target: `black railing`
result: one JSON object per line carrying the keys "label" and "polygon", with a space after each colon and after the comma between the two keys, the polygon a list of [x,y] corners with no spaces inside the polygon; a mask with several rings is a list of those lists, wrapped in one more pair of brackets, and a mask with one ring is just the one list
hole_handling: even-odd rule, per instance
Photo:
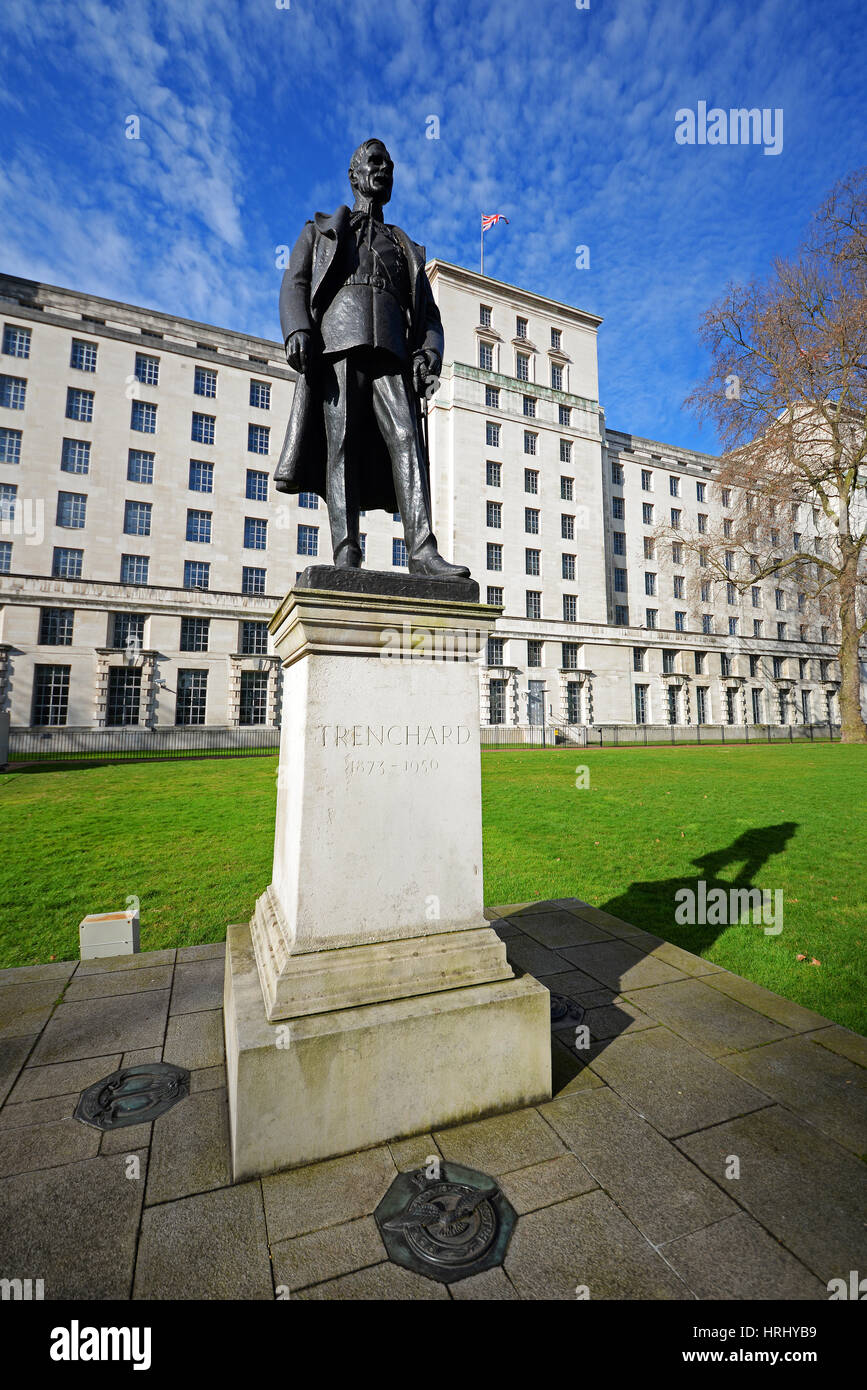
{"label": "black railing", "polygon": [[226,727],[187,725],[90,729],[55,727],[10,731],[7,767],[10,771],[34,763],[62,763],[82,761],[111,761],[276,755],[279,750],[279,728],[269,725]]}
{"label": "black railing", "polygon": [[804,724],[669,725],[665,724],[619,725],[614,724],[525,726],[503,725],[483,725],[481,729],[482,747],[527,747],[558,748],[729,743],[766,743],[840,740],[840,725],[826,723]]}

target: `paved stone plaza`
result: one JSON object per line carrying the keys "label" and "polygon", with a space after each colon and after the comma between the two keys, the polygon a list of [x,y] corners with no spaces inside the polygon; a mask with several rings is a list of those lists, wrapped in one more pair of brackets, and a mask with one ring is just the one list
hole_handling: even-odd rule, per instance
{"label": "paved stone plaza", "polygon": [[[592,1046],[580,1057],[570,1048],[575,1022],[555,1025],[553,1102],[232,1186],[230,1176],[222,1026],[224,947],[216,945],[0,971],[0,1277],[44,1279],[46,1299],[273,1299],[276,1294],[307,1299],[571,1299],[585,1285],[592,1299],[828,1299],[827,1282],[866,1268],[867,1041],[826,1019],[575,899],[490,909],[513,966],[584,1006]],[[447,1287],[389,1263],[372,1214],[397,1173],[436,1155],[495,1176],[519,1216],[503,1267]],[[81,1090],[124,1065],[162,1059],[191,1069],[191,1095],[154,1122],[102,1134],[71,1117]],[[739,1179],[725,1176],[733,1155],[740,1161]]]}

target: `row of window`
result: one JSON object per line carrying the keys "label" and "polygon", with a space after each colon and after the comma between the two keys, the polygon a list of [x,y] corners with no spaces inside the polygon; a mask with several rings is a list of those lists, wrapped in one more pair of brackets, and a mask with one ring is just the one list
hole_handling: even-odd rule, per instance
{"label": "row of window", "polygon": [[[486,446],[490,448],[501,448],[502,426],[496,422],[486,420],[485,429],[485,438]],[[523,434],[523,450],[525,455],[538,456],[539,450],[539,435],[537,431],[525,430]],[[572,441],[560,438],[559,443],[559,457],[561,463],[572,464]]]}
{"label": "row of window", "polygon": [[[485,403],[486,409],[500,409],[500,388],[486,385],[485,390]],[[572,407],[558,404],[558,424],[562,427],[572,427]],[[535,417],[535,398],[526,394],[523,398],[523,414],[528,417]],[[494,429],[498,432],[500,427],[492,422],[488,422],[488,429]],[[499,443],[499,436],[497,432],[497,446]]]}
{"label": "row of window", "polygon": [[[69,665],[38,665],[34,666],[34,683],[31,721],[34,726],[58,727],[67,725],[71,669]],[[128,666],[109,667],[105,725],[114,727],[139,725],[144,722],[142,706],[142,673],[140,669]],[[208,670],[182,669],[177,672],[175,724],[181,726],[206,724]],[[261,725],[267,723],[268,672],[242,671],[240,682],[239,724],[244,725]]]}
{"label": "row of window", "polygon": [[[480,307],[479,325],[490,329],[493,325],[493,307],[482,303]],[[528,318],[518,315],[516,319],[515,337],[524,340],[528,338]],[[553,350],[562,350],[562,330],[551,326],[550,333],[550,345]]]}
{"label": "row of window", "polygon": [[[40,610],[38,645],[69,646],[73,644],[75,610],[70,608],[44,608]],[[114,613],[110,621],[109,645],[130,652],[142,651],[144,643],[145,614]],[[209,650],[210,618],[181,617],[178,651],[204,652]],[[266,621],[242,620],[239,626],[239,652],[244,655],[261,655],[267,653],[268,625]]]}
{"label": "row of window", "polygon": [[[486,484],[491,487],[502,487],[502,464],[492,460],[486,460]],[[539,495],[539,471],[535,469],[524,468],[524,492],[533,495]],[[574,478],[560,475],[560,492],[561,500],[574,500]]]}
{"label": "row of window", "polygon": [[[12,324],[4,324],[2,346],[2,354],[21,359],[30,359],[32,332],[29,328]],[[69,368],[93,374],[97,370],[98,344],[92,341],[72,338]],[[134,379],[144,385],[155,386],[159,384],[160,358],[143,353],[135,353]],[[217,369],[197,365],[194,370],[193,393],[206,398],[217,398]],[[251,407],[270,411],[271,386],[268,381],[251,380],[249,399]]]}
{"label": "row of window", "polygon": [[[503,503],[487,500],[486,505],[486,524],[489,529],[502,529],[502,523]],[[524,530],[526,534],[536,535],[540,534],[540,509],[526,507],[524,511]],[[561,539],[575,540],[575,530],[576,518],[574,514],[561,514]]]}
{"label": "row of window", "polygon": [[[665,693],[666,722],[671,725],[683,723],[682,692],[677,686],[670,686]],[[640,725],[652,722],[650,714],[650,690],[648,685],[635,685],[635,722]],[[698,686],[695,691],[695,723],[701,726],[710,722],[710,688]],[[723,692],[725,722],[729,725],[738,724],[738,689],[728,688]],[[795,707],[789,692],[781,690],[777,692],[777,718],[780,725],[789,724]],[[751,690],[752,724],[763,725],[767,723],[764,708],[764,691],[758,687]],[[800,712],[803,723],[810,724],[814,718],[812,691],[800,690]],[[819,717],[824,722],[834,722],[834,695],[828,691],[824,700],[824,710]]]}
{"label": "row of window", "polygon": [[[528,383],[531,379],[530,372],[531,354],[517,350],[515,354],[515,367],[514,376],[520,382]],[[479,343],[478,362],[479,368],[486,371],[494,371],[494,344],[481,339]],[[549,369],[550,373],[550,387],[561,392],[564,388],[564,368],[560,363],[552,362]]]}
{"label": "row of window", "polygon": [[[662,674],[676,674],[676,660],[679,654],[676,649],[662,649]],[[637,672],[647,671],[648,648],[636,646],[633,650],[633,669]],[[789,658],[778,656],[770,656],[772,676],[776,679],[787,678],[786,665]],[[707,675],[707,661],[709,653],[696,650],[693,654],[694,674]],[[725,678],[734,675],[732,654],[719,653],[720,675]],[[755,678],[761,675],[760,662],[767,659],[755,654],[748,655],[750,677]],[[800,657],[798,661],[799,680],[810,680],[810,658]],[[819,658],[819,680],[826,681],[831,679],[831,660]]]}

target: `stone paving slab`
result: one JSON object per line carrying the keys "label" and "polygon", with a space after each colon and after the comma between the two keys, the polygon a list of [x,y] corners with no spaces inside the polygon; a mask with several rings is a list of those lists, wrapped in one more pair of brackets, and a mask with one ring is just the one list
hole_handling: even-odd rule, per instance
{"label": "stone paving slab", "polygon": [[[850,1269],[867,1269],[867,1172],[862,1161],[780,1106],[775,1106],[679,1139],[676,1146],[716,1182],[730,1187],[738,1203],[826,1285],[833,1277],[847,1277]],[[725,1173],[731,1155],[739,1159],[740,1177],[726,1184]]]}
{"label": "stone paving slab", "polygon": [[179,1300],[222,1299],[261,1300],[273,1298],[274,1294],[260,1183],[250,1182],[149,1208],[144,1212],[135,1271],[134,1298],[153,1300]]}
{"label": "stone paving slab", "polygon": [[[47,1297],[175,1298],[438,1300],[570,1299],[586,1283],[591,1299],[828,1298],[827,1281],[867,1267],[865,1240],[864,1104],[867,1039],[576,898],[485,910],[516,964],[583,1007],[590,1045],[576,1049],[575,1020],[552,1031],[554,1099],[548,1104],[399,1140],[365,1151],[233,1186],[229,1166],[222,1011],[223,943],[0,972],[0,1060],[0,1277],[45,1277]],[[446,1287],[389,1262],[372,1214],[397,1173],[418,1167],[437,1155],[495,1175],[518,1218],[504,1266]],[[191,1069],[190,1096],[154,1122],[101,1133],[71,1118],[81,1090],[120,1067],[164,1059]],[[732,1155],[740,1159],[740,1178],[725,1176]]]}

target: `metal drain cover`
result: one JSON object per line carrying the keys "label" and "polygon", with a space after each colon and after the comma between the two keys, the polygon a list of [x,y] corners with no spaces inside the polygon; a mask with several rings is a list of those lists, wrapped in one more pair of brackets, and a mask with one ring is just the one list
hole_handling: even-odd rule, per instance
{"label": "metal drain cover", "polygon": [[[502,1264],[517,1215],[495,1182],[490,1176],[443,1160],[435,1165],[398,1175],[375,1211],[376,1221],[391,1261],[442,1283],[454,1282]],[[437,1167],[439,1175],[429,1176],[431,1167]]]}
{"label": "metal drain cover", "polygon": [[145,1123],[157,1118],[189,1094],[190,1074],[188,1070],[170,1063],[154,1062],[121,1069],[82,1091],[74,1113],[75,1118],[102,1131]]}
{"label": "metal drain cover", "polygon": [[550,999],[551,1023],[563,1022],[579,1024],[583,1021],[586,1012],[584,1008],[566,996],[551,992]]}

